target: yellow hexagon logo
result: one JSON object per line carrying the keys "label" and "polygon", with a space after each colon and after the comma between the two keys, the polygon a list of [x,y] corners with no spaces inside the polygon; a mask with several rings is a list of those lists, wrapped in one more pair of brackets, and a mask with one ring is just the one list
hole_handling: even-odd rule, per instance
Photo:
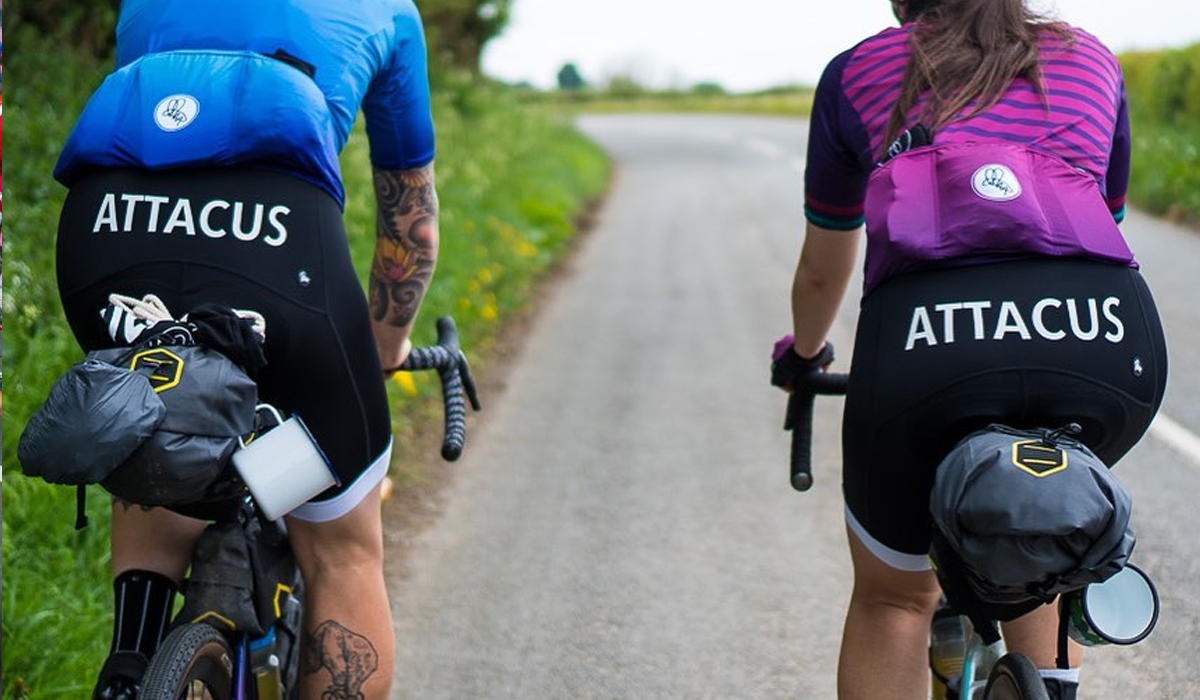
{"label": "yellow hexagon logo", "polygon": [[139,371],[147,376],[155,392],[160,392],[168,390],[179,384],[182,376],[185,361],[177,355],[164,348],[154,348],[134,354],[129,368],[134,371]]}
{"label": "yellow hexagon logo", "polygon": [[1012,460],[1015,466],[1036,477],[1042,478],[1066,469],[1068,465],[1068,456],[1065,451],[1037,440],[1014,442],[1012,450]]}

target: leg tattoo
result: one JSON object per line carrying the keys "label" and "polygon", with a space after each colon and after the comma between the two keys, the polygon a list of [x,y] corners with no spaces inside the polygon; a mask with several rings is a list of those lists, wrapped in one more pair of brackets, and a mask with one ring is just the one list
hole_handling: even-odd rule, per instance
{"label": "leg tattoo", "polygon": [[322,693],[322,700],[363,700],[362,687],[377,669],[379,660],[377,652],[368,639],[346,628],[333,620],[326,620],[313,630],[305,632],[303,649],[302,672],[307,675],[315,674],[324,669],[330,673],[330,684]]}

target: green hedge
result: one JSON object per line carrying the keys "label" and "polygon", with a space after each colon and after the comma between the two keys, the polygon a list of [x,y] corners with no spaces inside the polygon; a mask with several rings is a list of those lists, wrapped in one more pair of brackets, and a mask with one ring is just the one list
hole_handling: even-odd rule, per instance
{"label": "green hedge", "polygon": [[1136,52],[1123,55],[1121,59],[1132,109],[1137,116],[1163,124],[1200,126],[1200,44],[1185,48],[1153,52]]}
{"label": "green hedge", "polygon": [[1200,222],[1200,43],[1186,48],[1151,52],[1134,52],[1121,56],[1129,102],[1133,139],[1133,165],[1129,197],[1138,206],[1152,212],[1195,223]]}

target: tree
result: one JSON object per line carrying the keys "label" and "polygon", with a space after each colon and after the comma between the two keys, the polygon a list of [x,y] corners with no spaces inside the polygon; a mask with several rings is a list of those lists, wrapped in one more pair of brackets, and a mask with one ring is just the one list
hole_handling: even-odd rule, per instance
{"label": "tree", "polygon": [[581,90],[586,84],[579,72],[575,64],[568,62],[559,71],[557,75],[558,86],[560,90],[571,92]]}
{"label": "tree", "polygon": [[[486,43],[500,34],[509,22],[512,0],[417,0],[433,56],[445,63],[479,73],[481,54]],[[45,34],[62,37],[65,41],[101,56],[112,54],[114,38],[113,33],[121,0],[9,0],[10,24],[30,24]]]}
{"label": "tree", "polygon": [[115,43],[114,32],[120,0],[9,0],[9,22],[6,26],[11,30],[20,25],[26,24],[34,27],[43,34],[57,37],[73,46],[102,57],[110,55]]}
{"label": "tree", "polygon": [[419,0],[418,4],[424,22],[430,48],[434,55],[447,64],[468,69],[474,73],[479,74],[482,51],[487,42],[499,35],[508,24],[512,0]]}
{"label": "tree", "polygon": [[627,99],[639,97],[645,94],[647,90],[636,78],[631,75],[624,74],[610,77],[606,88],[609,96],[618,99]]}
{"label": "tree", "polygon": [[722,96],[728,93],[723,86],[715,82],[708,81],[697,83],[692,87],[692,93],[701,96]]}

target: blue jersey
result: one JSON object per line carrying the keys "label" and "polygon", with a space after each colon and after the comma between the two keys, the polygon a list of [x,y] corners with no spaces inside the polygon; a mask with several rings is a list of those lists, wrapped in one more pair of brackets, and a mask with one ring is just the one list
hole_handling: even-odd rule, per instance
{"label": "blue jersey", "polygon": [[418,13],[411,0],[123,0],[117,31],[117,68],[95,92],[75,126],[55,168],[55,178],[68,185],[91,168],[118,167],[153,169],[237,165],[263,167],[286,172],[321,186],[341,204],[344,194],[337,159],[361,107],[366,119],[372,164],[383,170],[413,169],[433,161],[434,147],[424,36]]}

